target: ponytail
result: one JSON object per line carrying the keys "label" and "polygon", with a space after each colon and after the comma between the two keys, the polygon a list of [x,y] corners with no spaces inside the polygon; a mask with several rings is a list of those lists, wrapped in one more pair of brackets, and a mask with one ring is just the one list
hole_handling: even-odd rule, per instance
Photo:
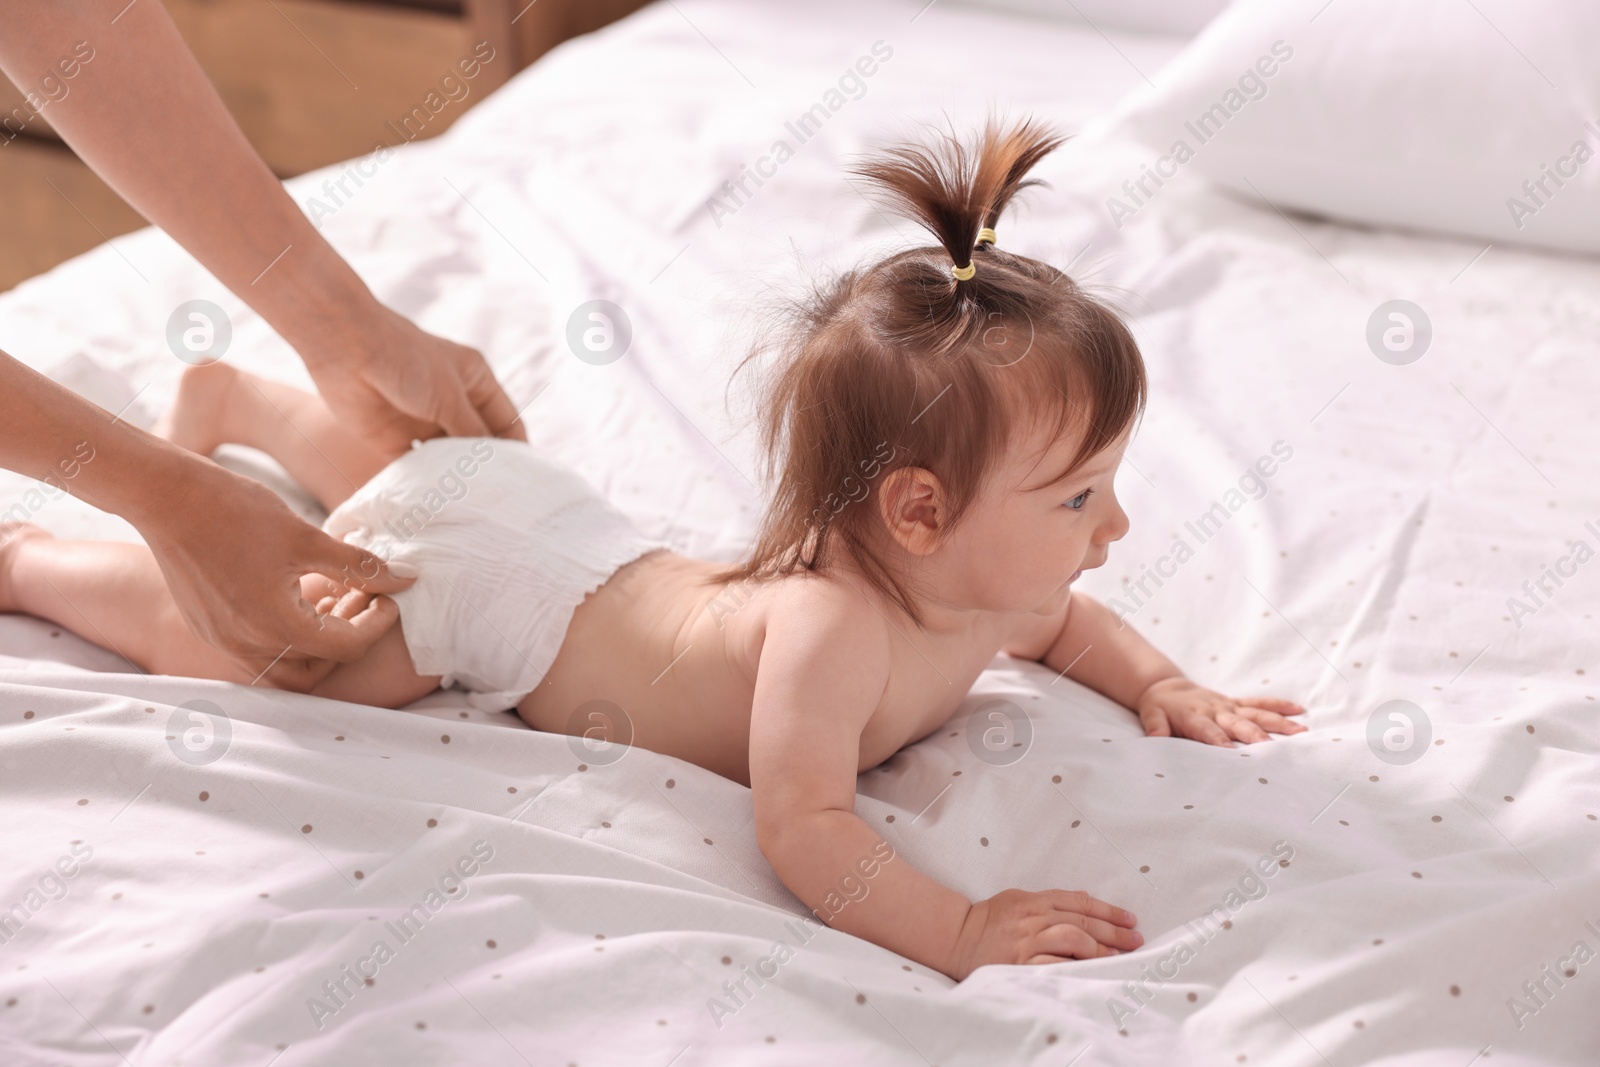
{"label": "ponytail", "polygon": [[956,271],[971,266],[982,230],[993,231],[1005,208],[1020,190],[1044,183],[1024,177],[1043,157],[1061,145],[1065,139],[1031,119],[1005,129],[991,118],[975,144],[965,144],[951,134],[942,134],[932,147],[909,143],[894,146],[855,167],[852,172],[868,181],[889,209],[926,227],[948,254]]}

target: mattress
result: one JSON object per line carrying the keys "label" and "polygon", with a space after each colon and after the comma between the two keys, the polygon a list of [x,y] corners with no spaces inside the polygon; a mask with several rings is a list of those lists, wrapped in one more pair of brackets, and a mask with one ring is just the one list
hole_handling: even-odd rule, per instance
{"label": "mattress", "polygon": [[[1042,667],[998,657],[946,728],[861,777],[856,812],[920,869],[976,900],[1010,887],[1083,889],[1138,913],[1146,947],[1116,958],[1039,967],[984,967],[960,984],[867,942],[812,925],[756,848],[748,789],[648,750],[593,750],[437,692],[401,713],[203,681],[153,677],[36,619],[0,618],[0,796],[8,814],[0,912],[0,1059],[17,1064],[1084,1064],[1591,1064],[1600,1046],[1600,810],[1594,645],[1600,493],[1593,429],[1600,386],[1600,266],[1593,261],[1337,226],[1229,198],[1192,179],[1169,183],[1130,220],[1109,217],[1104,199],[1148,159],[1094,121],[1183,43],[919,0],[791,4],[672,0],[555,50],[440,137],[406,147],[319,224],[381,298],[431,330],[483,349],[525,415],[532,444],[583,474],[645,529],[694,555],[732,560],[752,535],[762,495],[748,396],[729,375],[768,307],[816,277],[922,238],[876,211],[842,175],[851,159],[890,138],[1003,110],[1090,131],[1040,167],[1047,181],[1002,221],[1001,244],[1066,268],[1126,311],[1151,369],[1152,398],[1117,485],[1133,529],[1080,587],[1111,603],[1199,681],[1230,694],[1269,693],[1306,703],[1308,733],[1234,750],[1143,736],[1132,713]],[[147,231],[116,240],[0,297],[0,347],[147,425],[171,398],[182,365],[164,349],[165,320],[183,300],[212,299],[230,312],[237,365],[305,385],[293,353],[165,236]],[[564,342],[571,311],[591,298],[616,301],[634,325],[627,356],[602,367],[575,358]],[[22,500],[58,535],[135,538],[124,523],[0,474],[0,511]],[[1403,366],[1376,357],[1367,325],[1396,298],[1426,309],[1433,336],[1424,357]],[[1021,758],[998,766],[967,739],[977,709],[1002,699],[1025,714],[1033,739]],[[763,185],[735,183],[833,89],[846,97]],[[222,457],[275,483],[309,515],[315,507],[257,454]],[[877,44],[892,52],[858,88],[839,79]],[[305,203],[340,169],[289,182]]]}

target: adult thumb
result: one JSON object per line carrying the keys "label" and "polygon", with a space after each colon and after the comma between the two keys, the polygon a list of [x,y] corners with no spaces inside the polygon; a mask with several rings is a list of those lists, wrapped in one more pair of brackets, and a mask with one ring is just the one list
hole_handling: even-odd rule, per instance
{"label": "adult thumb", "polygon": [[357,546],[336,540],[324,532],[312,528],[312,543],[306,546],[299,561],[302,570],[307,573],[318,573],[343,586],[374,594],[399,592],[409,588],[418,576],[415,567],[402,561],[387,563],[371,552]]}

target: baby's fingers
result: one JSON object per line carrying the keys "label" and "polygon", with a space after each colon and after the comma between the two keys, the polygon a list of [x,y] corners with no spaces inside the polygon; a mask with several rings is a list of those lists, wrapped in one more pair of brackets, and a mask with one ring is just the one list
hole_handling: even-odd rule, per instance
{"label": "baby's fingers", "polygon": [[1068,923],[1061,923],[1045,928],[1032,938],[1033,955],[1041,954],[1080,959],[1090,959],[1117,954],[1119,950],[1113,946],[1101,942],[1081,927]]}
{"label": "baby's fingers", "polygon": [[1056,889],[1045,892],[1050,906],[1060,912],[1085,916],[1130,929],[1137,924],[1137,917],[1132,913],[1094,897],[1082,891],[1069,891]]}
{"label": "baby's fingers", "polygon": [[1284,715],[1294,715],[1303,714],[1306,709],[1302,706],[1290,701],[1278,698],[1266,697],[1247,697],[1236,699],[1235,703],[1241,706],[1258,708],[1278,713]]}
{"label": "baby's fingers", "polygon": [[1205,743],[1231,748],[1233,741],[1227,731],[1210,716],[1197,712],[1189,717],[1186,730],[1187,736]]}
{"label": "baby's fingers", "polygon": [[1275,710],[1265,710],[1256,705],[1239,704],[1238,714],[1249,719],[1264,729],[1275,733],[1286,734],[1305,732],[1308,728],[1304,724],[1291,721]]}
{"label": "baby's fingers", "polygon": [[1156,737],[1169,737],[1172,733],[1168,717],[1163,710],[1152,704],[1147,704],[1139,709],[1141,724],[1147,736]]}
{"label": "baby's fingers", "polygon": [[1069,914],[1060,917],[1068,925],[1078,926],[1099,944],[1108,948],[1120,951],[1130,951],[1139,947],[1145,942],[1143,936],[1135,930],[1124,928],[1102,920]]}
{"label": "baby's fingers", "polygon": [[1242,713],[1242,711],[1223,715],[1219,719],[1234,739],[1247,744],[1263,742],[1269,740],[1268,734],[1248,716]]}

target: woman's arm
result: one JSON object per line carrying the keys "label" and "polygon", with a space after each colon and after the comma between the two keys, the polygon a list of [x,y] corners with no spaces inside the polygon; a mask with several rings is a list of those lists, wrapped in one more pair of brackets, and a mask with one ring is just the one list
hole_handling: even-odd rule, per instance
{"label": "woman's arm", "polygon": [[[119,0],[0,0],[0,66],[19,86],[32,87],[48,75],[67,87],[66,95],[44,107],[50,122],[77,154],[142,215],[168,233],[218,279],[264,318],[301,356],[325,399],[361,433],[394,449],[436,434],[524,436],[512,406],[479,352],[424,332],[378,302],[358,276],[318,232],[249,144],[160,3]],[[62,61],[77,71],[70,80],[62,80]]]}
{"label": "woman's arm", "polygon": [[180,611],[196,634],[279,687],[306,691],[332,669],[333,662],[358,659],[399,617],[392,601],[380,595],[351,620],[320,614],[300,596],[300,575],[314,572],[370,593],[396,592],[411,583],[392,575],[375,556],[337,541],[295,516],[271,490],[133,427],[0,352],[0,465],[62,488],[96,507],[121,515],[140,531],[158,559]]}
{"label": "woman's arm", "polygon": [[868,607],[831,596],[820,581],[794,583],[775,600],[762,647],[751,724],[750,769],[758,844],[782,881],[823,921],[960,980],[985,963],[1034,963],[1108,954],[1142,944],[1130,914],[1080,893],[1007,891],[977,905],[911,866],[853,812],[861,733],[885,696],[890,660],[890,630]]}

